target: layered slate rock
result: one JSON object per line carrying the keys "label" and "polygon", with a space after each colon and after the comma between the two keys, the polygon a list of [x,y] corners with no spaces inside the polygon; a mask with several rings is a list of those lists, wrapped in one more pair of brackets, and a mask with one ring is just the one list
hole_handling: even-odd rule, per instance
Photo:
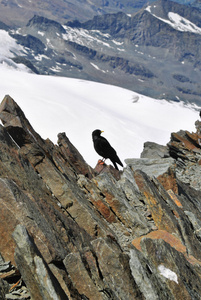
{"label": "layered slate rock", "polygon": [[200,121],[196,122],[196,134],[183,131],[172,134],[171,140],[166,147],[151,143],[145,143],[142,158],[126,160],[126,167],[120,172],[107,165],[97,165],[94,169],[87,164],[80,153],[71,143],[65,133],[58,134],[58,144],[54,145],[50,140],[44,140],[36,133],[20,108],[11,97],[6,96],[0,106],[0,117],[4,126],[0,125],[0,212],[1,216],[0,229],[0,299],[15,299],[14,291],[20,300],[23,296],[22,287],[27,289],[26,297],[36,300],[41,299],[104,299],[161,299],[199,299],[201,292],[201,201],[200,174],[201,148]]}

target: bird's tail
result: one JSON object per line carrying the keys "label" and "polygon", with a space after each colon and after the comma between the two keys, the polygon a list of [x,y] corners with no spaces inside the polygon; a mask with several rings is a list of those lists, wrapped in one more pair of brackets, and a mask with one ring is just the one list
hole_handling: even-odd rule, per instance
{"label": "bird's tail", "polygon": [[121,162],[119,158],[118,159],[117,163],[123,167],[123,163]]}
{"label": "bird's tail", "polygon": [[113,164],[116,170],[120,170],[119,169],[117,165],[116,162],[112,161]]}
{"label": "bird's tail", "polygon": [[118,156],[116,156],[115,162],[122,166],[123,168],[123,165]]}

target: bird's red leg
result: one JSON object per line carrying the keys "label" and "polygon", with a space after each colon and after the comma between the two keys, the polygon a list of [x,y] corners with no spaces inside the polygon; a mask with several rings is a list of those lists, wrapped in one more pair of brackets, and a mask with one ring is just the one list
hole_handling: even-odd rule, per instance
{"label": "bird's red leg", "polygon": [[98,161],[98,164],[103,165],[105,163],[105,159],[103,157],[103,159]]}

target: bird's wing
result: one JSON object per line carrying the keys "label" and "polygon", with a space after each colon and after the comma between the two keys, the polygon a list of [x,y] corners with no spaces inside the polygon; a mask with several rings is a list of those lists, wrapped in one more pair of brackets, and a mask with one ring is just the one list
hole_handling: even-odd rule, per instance
{"label": "bird's wing", "polygon": [[95,149],[99,155],[103,156],[105,158],[109,158],[111,155],[112,154],[114,155],[116,152],[111,146],[109,142],[103,137],[100,137],[94,141],[94,145]]}
{"label": "bird's wing", "polygon": [[[105,154],[106,152],[108,155],[107,157],[112,161],[115,166],[115,163],[117,163],[123,167],[123,165],[118,156],[117,155],[116,151],[115,150],[106,139],[102,137],[102,139],[105,139],[103,140],[102,141],[102,147],[104,147]],[[115,167],[116,169],[116,166]]]}
{"label": "bird's wing", "polygon": [[108,141],[106,141],[108,140],[103,137],[101,137],[101,144],[103,148],[108,150],[112,148],[115,152],[116,152],[112,147]]}

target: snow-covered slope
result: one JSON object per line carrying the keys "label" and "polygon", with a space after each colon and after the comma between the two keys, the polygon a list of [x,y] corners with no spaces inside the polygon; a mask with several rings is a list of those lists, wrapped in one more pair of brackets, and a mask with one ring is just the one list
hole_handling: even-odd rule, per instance
{"label": "snow-covered slope", "polygon": [[0,30],[0,63],[6,65],[8,69],[9,67],[19,69],[19,68],[23,70],[28,70],[28,68],[27,68],[23,65],[20,66],[13,62],[11,58],[12,58],[16,55],[21,55],[26,51],[22,46],[17,44],[15,39],[14,39],[9,35],[7,31],[3,30]]}
{"label": "snow-covered slope", "polygon": [[172,12],[170,12],[168,13],[168,17],[169,19],[162,18],[153,13],[152,13],[151,6],[149,6],[144,10],[146,10],[151,13],[154,16],[160,20],[166,23],[172,27],[176,30],[185,32],[189,32],[197,34],[201,34],[201,28],[197,26],[192,22],[176,13]]}
{"label": "snow-covered slope", "polygon": [[122,161],[127,158],[138,157],[142,151],[144,142],[149,141],[156,142],[160,144],[166,144],[169,140],[171,132],[177,131],[181,129],[192,131],[194,130],[194,123],[198,118],[198,112],[191,107],[184,107],[182,103],[170,102],[149,98],[131,91],[109,85],[86,81],[59,77],[35,75],[19,70],[12,70],[0,64],[0,99],[2,100],[7,93],[17,102],[34,128],[44,139],[49,138],[55,143],[57,142],[57,133],[64,132],[90,165],[94,167],[99,157],[93,149],[91,134],[94,129],[99,129],[104,130],[103,134],[110,142],[117,152]]}

